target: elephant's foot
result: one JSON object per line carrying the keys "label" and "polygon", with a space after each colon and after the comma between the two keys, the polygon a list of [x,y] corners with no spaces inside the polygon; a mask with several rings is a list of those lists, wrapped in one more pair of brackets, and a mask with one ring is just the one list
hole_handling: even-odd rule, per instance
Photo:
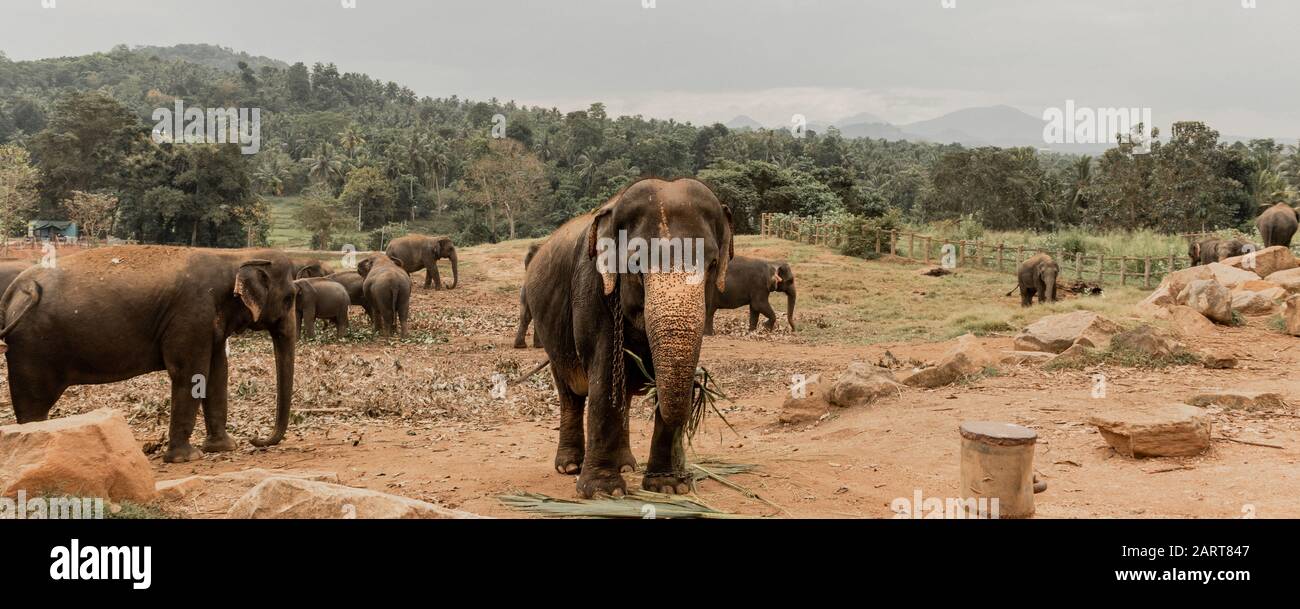
{"label": "elephant's foot", "polygon": [[185,463],[187,462],[201,460],[203,456],[203,452],[188,443],[183,445],[170,447],[164,455],[162,460],[166,463]]}
{"label": "elephant's foot", "polygon": [[619,452],[616,462],[619,466],[621,473],[628,473],[635,472],[637,468],[637,460],[628,447],[623,447]]}
{"label": "elephant's foot", "polygon": [[202,446],[202,452],[228,452],[236,450],[238,446],[235,440],[227,433],[223,432],[219,435],[213,436],[208,436]]}
{"label": "elephant's foot", "polygon": [[581,447],[560,447],[557,451],[555,459],[555,467],[558,473],[569,475],[578,475],[582,470],[582,465],[584,458],[584,449]]}
{"label": "elephant's foot", "polygon": [[684,495],[691,493],[693,482],[690,475],[680,476],[670,473],[647,473],[642,480],[642,488],[648,491],[669,494]]}
{"label": "elephant's foot", "polygon": [[514,343],[513,348],[518,349],[523,349],[527,348],[527,343],[525,339],[519,336]]}
{"label": "elephant's foot", "polygon": [[588,467],[583,470],[577,481],[577,490],[582,497],[589,499],[600,494],[604,494],[618,497],[626,495],[626,484],[621,474],[613,470]]}

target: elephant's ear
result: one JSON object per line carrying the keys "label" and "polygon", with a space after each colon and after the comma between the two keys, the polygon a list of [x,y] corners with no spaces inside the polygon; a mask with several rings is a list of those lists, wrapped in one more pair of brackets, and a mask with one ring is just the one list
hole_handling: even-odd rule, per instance
{"label": "elephant's ear", "polygon": [[616,261],[605,260],[604,257],[610,255],[609,251],[601,252],[598,246],[600,242],[610,243],[614,241],[615,229],[612,213],[616,204],[617,199],[608,203],[598,210],[593,218],[587,237],[587,249],[588,257],[597,260],[597,268],[602,277],[604,295],[612,294],[616,281],[616,267],[611,268],[609,264]]}
{"label": "elephant's ear", "polygon": [[263,312],[268,305],[268,300],[270,292],[270,276],[266,270],[272,263],[267,260],[258,260],[245,261],[238,269],[234,286],[234,293],[250,311],[254,322],[259,322]]}
{"label": "elephant's ear", "polygon": [[373,265],[373,258],[366,258],[357,264],[356,270],[363,279],[367,277]]}
{"label": "elephant's ear", "polygon": [[389,255],[388,258],[397,266],[404,269],[404,265],[403,261],[399,258],[395,256]]}
{"label": "elephant's ear", "polygon": [[716,279],[716,287],[719,292],[725,292],[726,275],[730,260],[734,257],[734,245],[732,224],[733,220],[732,210],[726,205],[721,205],[725,221],[719,236],[719,254],[718,275]]}

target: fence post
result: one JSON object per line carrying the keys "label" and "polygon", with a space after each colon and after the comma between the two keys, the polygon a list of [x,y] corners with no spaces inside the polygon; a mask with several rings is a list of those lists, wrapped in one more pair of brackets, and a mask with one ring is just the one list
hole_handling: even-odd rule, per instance
{"label": "fence post", "polygon": [[1166,276],[1171,273],[1175,272],[1175,254],[1171,253],[1169,257],[1169,264]]}
{"label": "fence post", "polygon": [[890,256],[896,256],[897,229],[891,229],[890,234]]}
{"label": "fence post", "polygon": [[927,265],[930,263],[930,255],[932,246],[931,243],[931,239],[928,235],[925,238],[925,253],[924,260]]}
{"label": "fence post", "polygon": [[1105,274],[1104,270],[1105,258],[1104,254],[1098,254],[1098,261],[1099,265],[1098,274],[1098,286],[1103,285],[1105,280],[1104,278]]}
{"label": "fence post", "polygon": [[914,254],[915,234],[908,232],[909,241],[908,254],[907,258],[911,259],[915,259]]}
{"label": "fence post", "polygon": [[1023,245],[1017,247],[1016,259],[1013,264],[1018,268],[1020,264],[1024,261],[1023,250]]}
{"label": "fence post", "polygon": [[1120,274],[1121,286],[1126,285],[1126,270],[1128,257],[1123,255],[1120,259]]}
{"label": "fence post", "polygon": [[1144,256],[1144,274],[1143,283],[1144,289],[1150,289],[1151,287],[1150,283],[1151,261],[1150,256]]}
{"label": "fence post", "polygon": [[875,230],[875,252],[878,258],[882,254],[881,234],[880,229],[877,227]]}
{"label": "fence post", "polygon": [[997,267],[999,272],[1003,271],[1004,265],[1004,244],[999,243],[998,248]]}
{"label": "fence post", "polygon": [[1076,252],[1075,255],[1076,276],[1076,280],[1081,281],[1083,280],[1083,256],[1081,252]]}

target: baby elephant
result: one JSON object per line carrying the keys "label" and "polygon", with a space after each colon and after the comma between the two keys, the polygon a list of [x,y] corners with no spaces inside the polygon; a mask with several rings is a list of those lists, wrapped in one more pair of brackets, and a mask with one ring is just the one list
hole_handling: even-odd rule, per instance
{"label": "baby elephant", "polygon": [[1021,264],[1018,271],[1018,289],[1020,290],[1022,307],[1031,307],[1034,295],[1038,295],[1039,303],[1056,302],[1056,282],[1059,271],[1059,266],[1049,255],[1041,253],[1028,259]]}
{"label": "baby elephant", "polygon": [[714,315],[717,309],[734,309],[749,305],[749,331],[755,331],[760,313],[767,318],[765,329],[773,331],[776,319],[774,310],[769,302],[769,293],[782,291],[787,297],[787,321],[791,330],[797,330],[793,321],[796,301],[795,281],[790,266],[784,262],[771,262],[764,260],[739,256],[734,256],[728,266],[725,282],[726,290],[720,293],[713,282],[708,285],[709,296],[706,309],[705,334],[712,336]]}
{"label": "baby elephant", "polygon": [[1227,240],[1222,240],[1215,238],[1212,238],[1190,244],[1188,252],[1194,266],[1208,264],[1244,254],[1253,245],[1239,239]]}
{"label": "baby elephant", "polygon": [[317,319],[332,321],[336,328],[338,337],[342,338],[348,331],[348,309],[350,305],[350,299],[346,288],[338,283],[327,278],[307,278],[294,281],[299,328],[299,335],[308,338],[314,338]]}

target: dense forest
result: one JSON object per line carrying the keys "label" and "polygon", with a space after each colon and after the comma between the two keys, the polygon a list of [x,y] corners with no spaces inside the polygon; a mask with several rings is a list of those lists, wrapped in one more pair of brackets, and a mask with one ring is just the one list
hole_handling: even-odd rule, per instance
{"label": "dense forest", "polygon": [[[270,221],[266,197],[302,197],[299,219],[317,247],[336,248],[361,234],[372,248],[382,239],[412,229],[443,232],[466,244],[545,235],[564,220],[595,207],[638,176],[698,176],[733,208],[738,232],[756,232],[760,213],[775,212],[881,222],[961,220],[997,230],[1144,229],[1174,232],[1247,226],[1262,204],[1294,200],[1300,184],[1300,150],[1271,140],[1225,145],[1207,124],[1181,122],[1142,153],[1135,144],[1122,144],[1097,157],[1066,155],[1025,148],[989,148],[843,137],[834,128],[797,137],[785,130],[736,130],[639,117],[610,117],[601,103],[571,113],[498,101],[421,97],[402,85],[339,70],[334,64],[289,64],[200,44],[167,48],[119,48],[87,56],[15,62],[0,55],[0,227],[13,236],[28,218],[74,219],[97,234],[149,242],[235,247],[265,241]],[[177,99],[192,107],[261,109],[261,149],[245,156],[236,145],[155,143],[150,136],[155,109],[172,107]]]}

